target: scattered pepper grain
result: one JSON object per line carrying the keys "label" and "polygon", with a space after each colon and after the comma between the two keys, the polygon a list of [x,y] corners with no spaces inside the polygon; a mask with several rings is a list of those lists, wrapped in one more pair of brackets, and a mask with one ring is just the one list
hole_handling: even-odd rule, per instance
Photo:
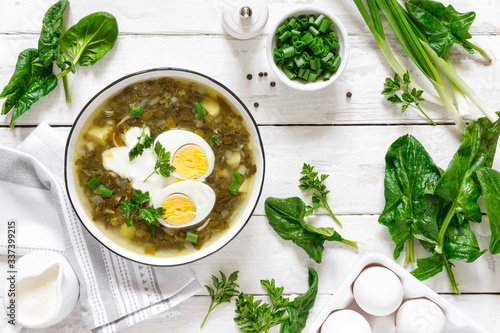
{"label": "scattered pepper grain", "polygon": [[271,87],[275,87],[276,86],[276,82],[275,81],[271,81],[270,84]]}
{"label": "scattered pepper grain", "polygon": [[266,72],[263,73],[264,76],[268,76],[268,73]]}
{"label": "scattered pepper grain", "polygon": [[258,73],[259,77],[263,77],[264,75],[264,73],[262,72],[260,72]]}
{"label": "scattered pepper grain", "polygon": [[254,105],[255,108],[258,108],[259,107],[259,103],[257,102],[255,102]]}
{"label": "scattered pepper grain", "polygon": [[252,78],[252,74],[249,74],[246,76],[248,80],[251,80]]}
{"label": "scattered pepper grain", "polygon": [[347,92],[346,95],[349,99],[350,98],[352,97],[352,93],[351,92]]}

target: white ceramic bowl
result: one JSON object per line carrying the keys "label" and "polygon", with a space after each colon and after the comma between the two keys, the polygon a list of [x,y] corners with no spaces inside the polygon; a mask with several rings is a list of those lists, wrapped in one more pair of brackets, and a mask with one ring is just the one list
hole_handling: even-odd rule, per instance
{"label": "white ceramic bowl", "polygon": [[[163,266],[172,266],[184,264],[203,258],[219,250],[236,236],[250,219],[261,194],[264,179],[265,165],[262,141],[255,121],[247,108],[239,98],[229,89],[217,81],[205,75],[190,70],[174,68],[156,68],[134,73],[123,77],[110,84],[94,96],[84,107],[78,116],[72,128],[66,145],[65,160],[65,181],[70,200],[78,216],[85,227],[97,240],[110,250],[119,255],[131,260],[145,264]],[[199,250],[183,256],[171,257],[156,257],[133,252],[122,247],[112,241],[100,231],[84,209],[77,194],[77,186],[73,171],[73,164],[76,142],[84,124],[88,118],[100,104],[130,84],[159,77],[181,78],[199,82],[214,89],[223,95],[237,110],[241,115],[246,123],[255,145],[257,171],[255,175],[255,181],[246,205],[233,226],[214,242],[204,246]]]}
{"label": "white ceramic bowl", "polygon": [[[312,91],[322,89],[332,84],[343,72],[347,64],[349,57],[349,45],[347,31],[339,19],[331,12],[322,8],[313,6],[302,6],[293,9],[287,12],[278,19],[275,24],[271,26],[267,42],[267,56],[269,64],[272,70],[281,82],[290,87],[298,90],[307,91]],[[341,58],[341,63],[336,72],[332,74],[331,78],[324,82],[321,77],[316,82],[308,82],[301,79],[290,80],[279,66],[276,65],[273,52],[275,47],[277,47],[278,36],[275,35],[276,30],[290,17],[296,17],[300,15],[309,15],[312,14],[316,15],[323,14],[333,22],[329,29],[333,30],[337,35],[340,46],[339,54]]]}

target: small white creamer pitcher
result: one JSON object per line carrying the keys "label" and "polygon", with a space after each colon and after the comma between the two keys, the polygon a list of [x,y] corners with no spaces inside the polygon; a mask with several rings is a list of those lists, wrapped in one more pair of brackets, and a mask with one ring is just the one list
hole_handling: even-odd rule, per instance
{"label": "small white creamer pitcher", "polygon": [[43,250],[32,252],[20,258],[16,263],[17,275],[15,289],[6,287],[3,295],[4,305],[8,315],[9,322],[4,329],[3,333],[12,333],[17,332],[23,327],[38,329],[51,326],[59,322],[72,312],[78,300],[79,294],[79,282],[72,268],[64,256],[56,252]]}

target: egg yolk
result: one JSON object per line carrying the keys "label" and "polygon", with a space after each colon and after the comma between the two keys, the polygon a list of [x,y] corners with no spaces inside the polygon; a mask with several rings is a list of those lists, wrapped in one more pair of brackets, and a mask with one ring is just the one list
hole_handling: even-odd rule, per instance
{"label": "egg yolk", "polygon": [[193,220],[196,214],[195,206],[192,200],[188,196],[179,193],[175,193],[170,195],[166,198],[162,204],[162,206],[165,210],[163,217],[166,222],[173,225],[183,225],[188,223]]}
{"label": "egg yolk", "polygon": [[176,169],[176,173],[181,176],[189,179],[193,179],[205,174],[208,168],[208,161],[205,154],[202,149],[198,146],[194,144],[189,144],[181,147],[176,151],[174,155],[172,164]]}

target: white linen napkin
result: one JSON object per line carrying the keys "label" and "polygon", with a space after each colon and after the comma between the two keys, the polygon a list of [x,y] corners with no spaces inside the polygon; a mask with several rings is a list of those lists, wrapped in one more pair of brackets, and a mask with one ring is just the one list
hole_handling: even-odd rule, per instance
{"label": "white linen napkin", "polygon": [[[47,249],[65,253],[80,281],[80,303],[83,327],[94,332],[113,332],[158,315],[174,316],[179,313],[176,306],[200,290],[201,286],[188,266],[165,268],[138,264],[116,255],[108,250],[94,239],[82,225],[71,207],[62,181],[64,161],[64,142],[47,123],[42,123],[35,130],[16,150],[0,147],[0,226],[6,226],[8,221],[15,220],[17,229],[16,244],[18,256],[35,250]],[[0,255],[6,255],[7,226],[0,229]]]}

